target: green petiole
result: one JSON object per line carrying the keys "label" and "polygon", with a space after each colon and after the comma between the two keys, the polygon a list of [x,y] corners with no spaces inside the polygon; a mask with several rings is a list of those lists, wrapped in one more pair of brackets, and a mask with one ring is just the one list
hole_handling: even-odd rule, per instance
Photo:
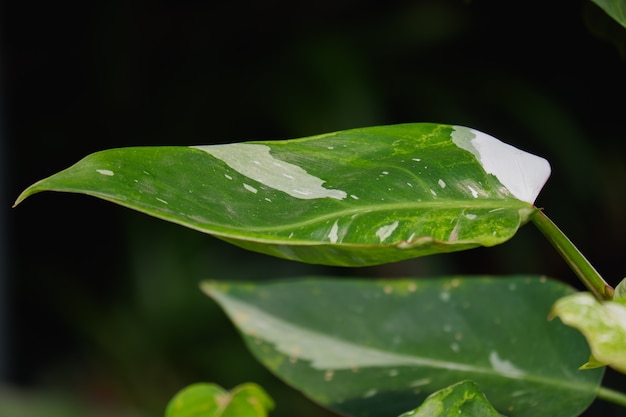
{"label": "green petiole", "polygon": [[547,239],[556,249],[570,267],[591,293],[592,292],[598,300],[613,300],[614,290],[601,276],[596,270],[569,239],[547,216],[542,210],[531,217],[532,221]]}

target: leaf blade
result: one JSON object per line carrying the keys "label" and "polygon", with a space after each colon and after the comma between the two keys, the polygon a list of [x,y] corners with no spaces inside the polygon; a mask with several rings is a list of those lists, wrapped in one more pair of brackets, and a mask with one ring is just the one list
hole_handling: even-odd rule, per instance
{"label": "leaf blade", "polygon": [[[32,194],[46,190],[82,193],[104,199],[156,217],[204,232],[242,247],[275,256],[304,262],[346,266],[373,265],[439,253],[500,244],[509,239],[537,211],[531,203],[549,174],[549,166],[542,158],[531,156],[474,130],[454,126],[420,123],[356,129],[301,139],[187,147],[153,147],[113,149],[92,154],[68,169],[32,185],[19,196],[16,205]],[[501,162],[491,163],[500,157],[511,163],[509,171]]]}
{"label": "leaf blade", "polygon": [[312,279],[256,285],[216,283],[203,284],[202,289],[223,308],[238,328],[252,353],[274,373],[316,401],[347,415],[358,416],[399,414],[420,404],[428,394],[462,380],[474,380],[498,411],[511,417],[543,415],[569,417],[577,415],[592,402],[603,370],[581,372],[576,369],[589,353],[585,342],[579,334],[557,322],[548,322],[547,315],[554,300],[573,291],[563,284],[532,278],[499,278],[392,280],[378,281]]}

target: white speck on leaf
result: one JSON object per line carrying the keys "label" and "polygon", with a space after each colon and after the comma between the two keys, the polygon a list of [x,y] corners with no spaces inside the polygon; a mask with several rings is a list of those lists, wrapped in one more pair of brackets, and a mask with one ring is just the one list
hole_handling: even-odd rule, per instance
{"label": "white speck on leaf", "polygon": [[156,197],[156,201],[157,200],[162,203],[167,204],[169,204],[166,200]]}
{"label": "white speck on leaf", "polygon": [[457,241],[459,237],[460,223],[458,220],[457,221],[449,236],[448,235],[448,240],[451,242]]}
{"label": "white speck on leaf", "polygon": [[478,193],[475,189],[468,185],[467,187],[470,191],[472,195],[474,198],[478,198]]}
{"label": "white speck on leaf", "polygon": [[381,227],[376,231],[376,235],[377,235],[381,243],[391,236],[391,235],[395,230],[399,224],[398,220],[393,222],[393,223]]}
{"label": "white speck on leaf", "polygon": [[351,196],[350,194],[350,197],[356,200],[360,199],[359,198],[358,196],[352,194]]}
{"label": "white speck on leaf", "polygon": [[441,179],[439,179],[438,182],[439,185],[442,189],[446,187],[446,183]]}
{"label": "white speck on leaf", "polygon": [[369,390],[363,394],[362,398],[369,398],[374,396],[379,392],[375,389],[371,389]]}
{"label": "white speck on leaf", "polygon": [[512,377],[518,377],[524,375],[524,371],[523,371],[518,368],[511,362],[507,360],[501,359],[496,351],[491,351],[489,356],[489,360],[491,365],[494,370],[501,374]]}
{"label": "white speck on leaf", "polygon": [[243,186],[245,189],[251,192],[256,194],[259,191],[256,188],[248,184],[244,183]]}
{"label": "white speck on leaf", "polygon": [[96,170],[99,174],[103,175],[108,176],[113,176],[115,175],[113,171],[105,169],[98,169]]}
{"label": "white speck on leaf", "polygon": [[473,220],[477,218],[477,215],[473,214],[466,214],[465,217],[469,220]]}
{"label": "white speck on leaf", "polygon": [[433,379],[429,378],[423,378],[421,379],[415,380],[410,383],[409,386],[412,387],[417,387],[427,385],[431,383]]}
{"label": "white speck on leaf", "polygon": [[331,228],[331,229],[328,235],[330,242],[334,244],[335,243],[337,243],[338,239],[338,221],[335,221]]}

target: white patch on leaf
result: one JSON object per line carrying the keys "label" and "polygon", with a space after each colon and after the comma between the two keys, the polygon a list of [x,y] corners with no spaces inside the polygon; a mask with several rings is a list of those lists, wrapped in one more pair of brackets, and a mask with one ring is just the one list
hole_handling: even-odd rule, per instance
{"label": "white patch on leaf", "polygon": [[393,222],[393,223],[381,227],[376,231],[376,235],[377,235],[381,243],[391,236],[391,235],[395,230],[399,224],[398,220]]}
{"label": "white patch on leaf", "polygon": [[286,193],[293,197],[304,199],[331,198],[341,200],[347,197],[347,193],[341,190],[323,188],[325,181],[310,174],[301,167],[275,158],[271,155],[269,146],[259,144],[233,143],[235,144],[195,146],[190,147],[201,150],[222,161],[241,174],[260,183],[272,188]]}
{"label": "white patch on leaf", "polygon": [[474,198],[478,198],[478,193],[475,189],[468,185],[467,187],[470,191],[473,197]]}
{"label": "white patch on leaf", "polygon": [[494,370],[503,375],[513,377],[519,377],[525,374],[525,372],[516,367],[513,363],[507,360],[501,359],[496,351],[491,351],[489,358],[490,363]]}
{"label": "white patch on leaf", "polygon": [[454,126],[454,130],[451,136],[454,143],[459,147],[473,154],[487,173],[494,175],[503,186],[517,199],[533,204],[546,181],[550,175],[551,170],[548,161],[543,158],[526,152],[504,143],[491,136],[476,130],[460,126]]}
{"label": "white patch on leaf", "polygon": [[114,176],[114,172],[110,170],[104,169],[98,169],[96,170],[99,174],[103,175],[108,176]]}
{"label": "white patch on leaf", "polygon": [[338,239],[338,221],[335,221],[331,228],[331,229],[328,235],[330,242],[334,244],[335,243],[337,243]]}

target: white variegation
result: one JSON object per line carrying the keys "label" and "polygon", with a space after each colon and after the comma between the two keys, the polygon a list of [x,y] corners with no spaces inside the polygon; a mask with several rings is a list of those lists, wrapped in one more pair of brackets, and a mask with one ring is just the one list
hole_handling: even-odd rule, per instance
{"label": "white variegation", "polygon": [[550,175],[551,171],[548,161],[543,158],[518,149],[478,130],[460,126],[454,126],[452,137],[453,142],[459,147],[473,154],[487,173],[494,175],[503,186],[517,199],[533,204]]}
{"label": "white variegation", "polygon": [[232,144],[196,146],[192,147],[203,151],[227,164],[231,168],[241,174],[266,186],[286,193],[295,198],[306,199],[331,198],[341,200],[347,197],[347,192],[340,190],[323,188],[325,181],[310,174],[299,166],[278,159],[271,155],[269,146],[259,144],[239,143]]}

